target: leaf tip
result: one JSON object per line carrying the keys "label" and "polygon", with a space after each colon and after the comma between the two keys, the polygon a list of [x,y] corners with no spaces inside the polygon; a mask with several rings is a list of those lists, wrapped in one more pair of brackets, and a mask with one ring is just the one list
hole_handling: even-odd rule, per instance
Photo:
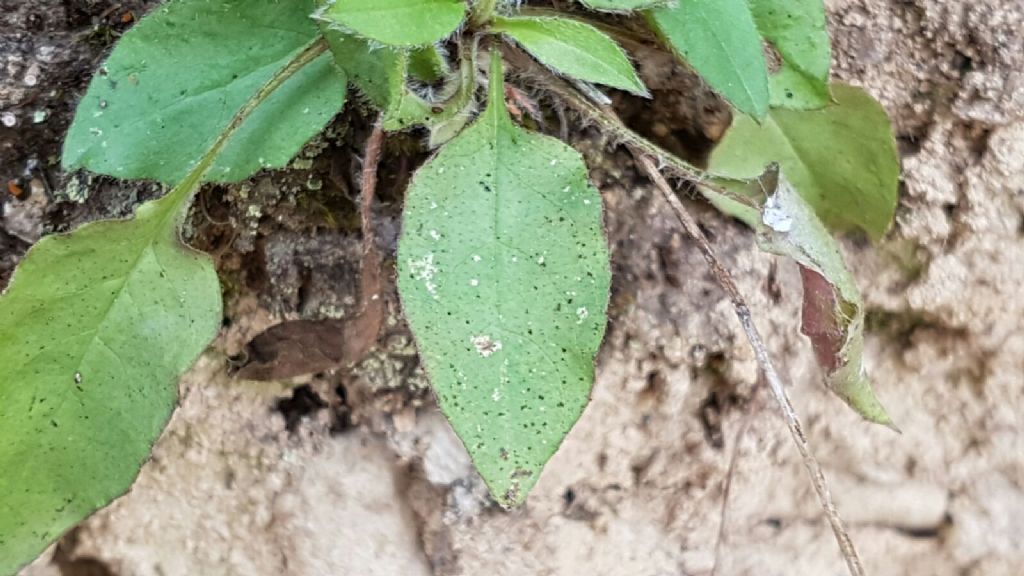
{"label": "leaf tip", "polygon": [[897,433],[903,433],[890,416],[875,394],[867,377],[862,375],[851,382],[835,382],[841,378],[832,378],[829,382],[829,388],[835,392],[856,412],[867,421],[887,427]]}
{"label": "leaf tip", "polygon": [[630,79],[628,85],[621,87],[624,89],[635,95],[649,100],[652,99],[652,95],[644,83],[635,72]]}
{"label": "leaf tip", "polygon": [[498,494],[492,493],[496,503],[505,511],[512,511],[525,503],[526,497],[526,493],[521,490],[517,485],[509,488],[506,492]]}
{"label": "leaf tip", "polygon": [[520,468],[500,477],[491,479],[485,478],[485,482],[495,502],[505,511],[511,511],[525,503],[530,492],[536,483],[538,474],[536,470],[529,470]]}
{"label": "leaf tip", "polygon": [[763,126],[763,122],[767,117],[769,110],[769,106],[767,102],[763,102],[755,99],[750,103],[749,107],[745,107],[745,109],[740,109],[740,111],[746,114],[756,123],[759,128]]}

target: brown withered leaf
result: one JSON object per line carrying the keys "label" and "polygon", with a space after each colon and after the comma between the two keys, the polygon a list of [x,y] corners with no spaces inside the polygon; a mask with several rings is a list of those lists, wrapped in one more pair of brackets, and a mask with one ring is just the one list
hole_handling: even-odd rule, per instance
{"label": "brown withered leaf", "polygon": [[789,257],[799,263],[803,288],[802,322],[801,330],[811,340],[818,362],[826,372],[826,386],[867,420],[895,428],[891,419],[875,395],[863,363],[864,327],[865,308],[854,279],[846,267],[837,244],[811,208],[780,173],[777,182],[765,181],[775,185],[767,189],[758,220],[750,223],[757,229],[759,246],[765,251]]}
{"label": "brown withered leaf", "polygon": [[294,320],[272,326],[252,339],[247,345],[243,364],[236,374],[238,378],[263,381],[289,378],[348,366],[361,361],[377,342],[385,314],[385,300],[383,296],[383,273],[379,251],[372,244],[363,256],[360,282],[361,308],[357,315],[348,319]]}
{"label": "brown withered leaf", "polygon": [[352,319],[301,320],[285,322],[271,327],[247,343],[245,363],[236,373],[236,377],[252,380],[277,380],[349,366],[361,361],[377,342],[385,315],[383,292],[384,272],[372,220],[372,207],[376,190],[377,174],[384,136],[382,125],[378,120],[368,140],[362,176],[360,213],[363,238],[363,252],[360,264],[360,310]]}

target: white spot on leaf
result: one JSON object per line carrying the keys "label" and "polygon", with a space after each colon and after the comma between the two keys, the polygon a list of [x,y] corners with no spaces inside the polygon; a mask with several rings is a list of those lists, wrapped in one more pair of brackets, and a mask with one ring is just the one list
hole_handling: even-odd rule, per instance
{"label": "white spot on leaf", "polygon": [[440,271],[434,262],[434,254],[430,253],[418,260],[409,259],[408,263],[410,270],[414,275],[417,280],[422,280],[427,291],[434,299],[438,299],[437,289],[437,285],[434,281],[435,275]]}
{"label": "white spot on leaf", "polygon": [[576,314],[578,319],[577,324],[581,324],[589,315],[589,310],[585,307],[581,307],[576,310]]}
{"label": "white spot on leaf", "polygon": [[793,224],[793,219],[778,202],[776,195],[770,195],[767,200],[763,211],[762,222],[776,232],[787,233],[792,230]]}
{"label": "white spot on leaf", "polygon": [[472,337],[471,341],[479,354],[486,358],[501,350],[502,344],[500,340],[492,340],[489,335],[480,335]]}

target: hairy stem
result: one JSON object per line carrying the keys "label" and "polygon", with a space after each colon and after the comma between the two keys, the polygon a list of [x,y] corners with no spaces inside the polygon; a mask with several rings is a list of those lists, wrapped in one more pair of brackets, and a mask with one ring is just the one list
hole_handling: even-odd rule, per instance
{"label": "hairy stem", "polygon": [[493,19],[497,3],[497,0],[474,0],[471,7],[470,24],[475,27],[480,27],[485,25]]}
{"label": "hairy stem", "polygon": [[378,179],[378,171],[385,134],[383,126],[383,115],[380,115],[375,123],[366,144],[361,177],[360,217],[362,234],[362,255],[360,265],[360,309],[351,326],[346,327],[347,336],[344,346],[344,360],[350,363],[360,362],[376,343],[384,318],[384,301],[381,294],[383,279],[382,263],[377,243],[372,214]]}
{"label": "hairy stem", "polygon": [[729,297],[775,400],[781,409],[789,430],[809,474],[820,503],[837,541],[851,576],[864,576],[864,570],[853,543],[833,502],[830,490],[819,463],[813,454],[799,418],[791,402],[760,334],[752,319],[751,313],[731,274],[722,264],[696,221],[659,171],[653,159],[644,150],[630,147],[638,163],[667,201],[684,229],[695,241],[711,269],[716,280]]}
{"label": "hairy stem", "polygon": [[377,186],[377,174],[380,161],[384,134],[381,117],[375,122],[370,136],[367,141],[363,161],[363,167],[361,175],[361,194],[360,211],[361,227],[363,235],[363,254],[376,253],[377,251],[372,220],[372,208]]}

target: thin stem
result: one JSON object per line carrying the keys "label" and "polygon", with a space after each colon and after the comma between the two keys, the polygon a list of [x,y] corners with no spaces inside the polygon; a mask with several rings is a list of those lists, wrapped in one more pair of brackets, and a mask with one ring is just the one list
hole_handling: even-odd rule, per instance
{"label": "thin stem", "polygon": [[377,175],[384,135],[381,118],[378,118],[374,125],[366,146],[361,177],[361,199],[360,212],[364,253],[375,249],[374,236],[372,222],[372,207],[377,184]]}
{"label": "thin stem", "polygon": [[373,207],[378,180],[378,169],[382,154],[382,147],[385,136],[383,125],[383,113],[376,120],[366,144],[361,177],[360,217],[362,236],[362,255],[360,265],[360,310],[345,330],[346,336],[344,347],[343,361],[350,364],[360,362],[376,343],[384,320],[384,302],[381,295],[383,280],[382,264],[373,223]]}
{"label": "thin stem", "polygon": [[504,59],[529,78],[535,78],[540,86],[558,96],[560,100],[595,124],[604,133],[612,136],[616,141],[655,159],[674,176],[698,184],[698,189],[706,190],[752,208],[758,208],[753,199],[728,189],[716,183],[711,175],[688,163],[631,130],[614,114],[608,114],[606,109],[588,99],[567,82],[533,61],[530,57],[517,48],[506,43],[502,45]]}
{"label": "thin stem", "polygon": [[829,522],[851,576],[864,576],[864,570],[853,543],[833,502],[829,487],[819,463],[813,454],[799,418],[771,359],[766,346],[752,319],[751,311],[731,275],[717,257],[703,231],[661,174],[652,158],[643,149],[631,148],[638,163],[667,201],[684,229],[696,242],[715,278],[732,302],[734,309],[777,403],[781,409],[789,430],[809,474],[820,503]]}

